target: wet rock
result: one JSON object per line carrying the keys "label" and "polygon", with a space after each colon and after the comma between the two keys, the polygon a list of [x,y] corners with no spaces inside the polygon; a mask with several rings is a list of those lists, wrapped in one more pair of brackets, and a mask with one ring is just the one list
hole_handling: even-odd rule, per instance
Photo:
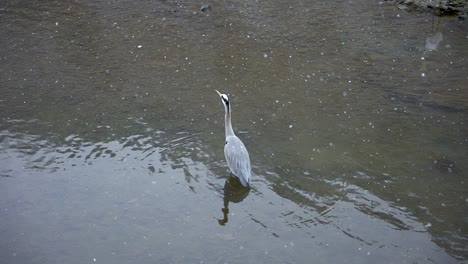
{"label": "wet rock", "polygon": [[394,4],[401,10],[413,11],[420,12],[430,12],[436,15],[440,16],[451,15],[455,15],[462,19],[466,18],[468,11],[468,0],[384,0]]}
{"label": "wet rock", "polygon": [[201,6],[200,11],[205,12],[212,10],[211,9],[210,5],[202,5],[202,8]]}

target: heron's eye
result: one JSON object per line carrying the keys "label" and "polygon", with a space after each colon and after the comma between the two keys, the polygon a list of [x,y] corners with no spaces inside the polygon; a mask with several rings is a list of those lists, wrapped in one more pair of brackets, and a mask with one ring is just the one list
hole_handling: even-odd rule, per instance
{"label": "heron's eye", "polygon": [[229,103],[228,97],[226,95],[222,95],[221,97],[223,101],[227,104]]}

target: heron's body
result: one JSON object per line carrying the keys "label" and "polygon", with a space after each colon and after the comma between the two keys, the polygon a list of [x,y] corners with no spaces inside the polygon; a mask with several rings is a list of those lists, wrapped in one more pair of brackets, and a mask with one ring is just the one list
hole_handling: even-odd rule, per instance
{"label": "heron's body", "polygon": [[249,155],[247,150],[245,146],[241,140],[236,136],[232,128],[231,119],[231,107],[227,95],[219,93],[220,92],[216,91],[220,96],[222,100],[223,104],[225,108],[225,132],[226,134],[224,151],[225,155],[226,161],[230,170],[240,181],[244,187],[250,188],[251,172],[251,168]]}
{"label": "heron's body", "polygon": [[[241,181],[242,185],[246,187],[250,187],[251,170],[249,154],[246,148],[242,142],[236,135],[232,136],[226,137],[226,140],[224,150],[226,160],[229,167],[232,173]],[[245,157],[241,159],[239,157]]]}

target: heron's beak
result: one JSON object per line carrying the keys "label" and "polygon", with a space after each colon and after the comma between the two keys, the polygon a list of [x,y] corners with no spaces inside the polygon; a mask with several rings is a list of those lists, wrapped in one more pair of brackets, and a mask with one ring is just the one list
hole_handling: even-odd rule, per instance
{"label": "heron's beak", "polygon": [[220,97],[221,95],[221,93],[217,90],[215,88],[215,90]]}

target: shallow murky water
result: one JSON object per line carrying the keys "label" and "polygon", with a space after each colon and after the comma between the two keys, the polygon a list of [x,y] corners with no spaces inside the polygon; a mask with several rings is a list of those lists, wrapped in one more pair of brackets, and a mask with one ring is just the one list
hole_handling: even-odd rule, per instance
{"label": "shallow murky water", "polygon": [[[426,14],[408,14],[392,6],[372,1],[338,1],[318,3],[275,1],[238,1],[210,2],[211,9],[202,13],[200,3],[165,1],[103,1],[12,1],[0,5],[0,114],[0,209],[1,259],[6,263],[260,263],[431,263],[455,263],[468,261],[467,115],[468,97],[468,23],[454,18],[439,18]],[[232,95],[234,128],[250,152],[253,169],[253,188],[248,192],[229,179],[223,152],[224,135],[223,108],[214,88]]]}

